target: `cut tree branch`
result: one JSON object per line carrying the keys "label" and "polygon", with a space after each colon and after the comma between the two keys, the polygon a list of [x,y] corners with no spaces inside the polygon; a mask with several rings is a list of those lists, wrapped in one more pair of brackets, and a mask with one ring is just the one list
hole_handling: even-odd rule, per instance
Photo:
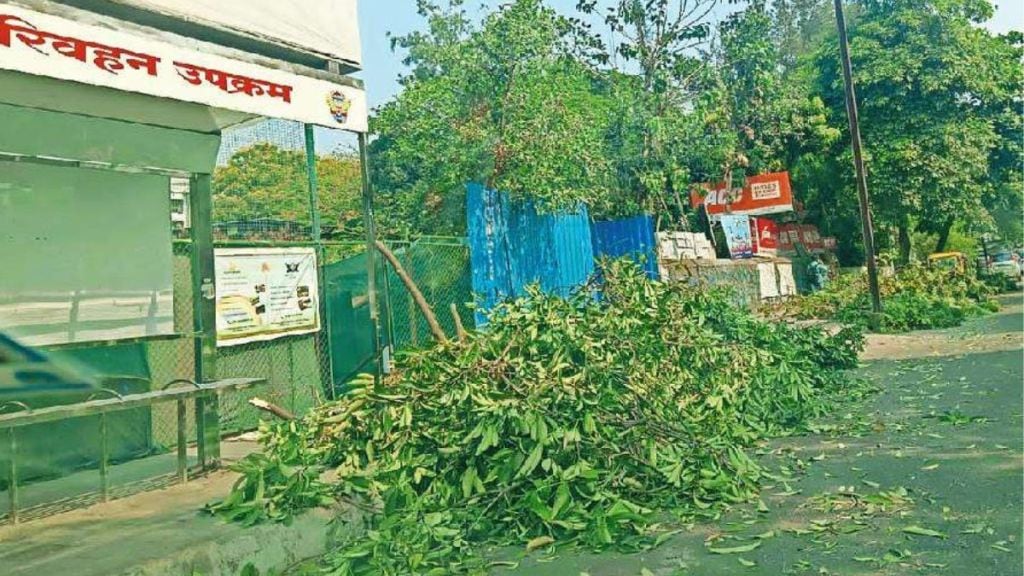
{"label": "cut tree branch", "polygon": [[376,248],[389,262],[403,283],[424,316],[431,331],[435,339],[441,343],[446,343],[448,340],[437,319],[432,309],[415,283],[395,256],[385,244],[378,239],[375,243]]}

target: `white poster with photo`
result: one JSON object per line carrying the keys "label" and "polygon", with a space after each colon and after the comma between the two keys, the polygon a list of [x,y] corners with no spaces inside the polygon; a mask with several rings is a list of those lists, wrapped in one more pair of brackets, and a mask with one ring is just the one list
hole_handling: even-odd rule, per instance
{"label": "white poster with photo", "polygon": [[217,346],[221,347],[274,339],[285,336],[317,332],[320,328],[318,293],[317,260],[313,248],[242,248],[238,249],[217,249],[215,253]]}

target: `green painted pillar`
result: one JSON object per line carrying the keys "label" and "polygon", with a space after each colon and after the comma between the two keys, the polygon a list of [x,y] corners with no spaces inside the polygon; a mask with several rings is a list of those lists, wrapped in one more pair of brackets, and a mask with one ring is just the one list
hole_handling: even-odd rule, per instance
{"label": "green painted pillar", "polygon": [[[192,247],[193,313],[195,381],[201,383],[213,381],[216,377],[216,314],[214,252],[212,229],[212,205],[211,176],[207,174],[196,174],[190,180],[190,196]],[[197,447],[200,465],[206,470],[219,466],[220,450],[219,402],[216,394],[196,398],[195,402],[197,433]]]}

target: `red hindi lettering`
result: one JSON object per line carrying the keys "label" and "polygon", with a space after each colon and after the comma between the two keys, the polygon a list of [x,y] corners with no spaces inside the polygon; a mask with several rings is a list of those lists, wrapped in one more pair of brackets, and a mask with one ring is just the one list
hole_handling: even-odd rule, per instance
{"label": "red hindi lettering", "polygon": [[120,60],[121,54],[120,49],[99,45],[93,45],[93,64],[102,70],[114,74],[125,68],[125,64]]}
{"label": "red hindi lettering", "polygon": [[38,52],[43,52],[36,47],[44,44],[49,34],[40,30],[30,23],[14,15],[4,15],[0,17],[0,43],[10,48],[11,44],[11,34],[14,33],[16,38],[28,47]]}
{"label": "red hindi lettering", "polygon": [[273,83],[268,83],[269,89],[268,95],[273,98],[279,98],[287,103],[291,103],[291,94],[293,89],[292,86],[284,85]]}
{"label": "red hindi lettering", "polygon": [[198,85],[203,82],[201,73],[204,69],[200,67],[185,63],[175,61],[173,63],[179,76],[191,84]]}
{"label": "red hindi lettering", "polygon": [[145,54],[125,51],[127,57],[126,62],[129,67],[135,70],[143,69],[151,76],[157,76],[157,66],[161,59],[157,57]]}
{"label": "red hindi lettering", "polygon": [[264,86],[265,82],[248,77],[239,75],[231,75],[231,88],[227,91],[230,93],[243,93],[249,96],[260,96],[266,93]]}
{"label": "red hindi lettering", "polygon": [[73,58],[82,62],[86,62],[86,55],[88,46],[87,42],[77,39],[66,37],[55,36],[51,44],[54,51],[61,55]]}

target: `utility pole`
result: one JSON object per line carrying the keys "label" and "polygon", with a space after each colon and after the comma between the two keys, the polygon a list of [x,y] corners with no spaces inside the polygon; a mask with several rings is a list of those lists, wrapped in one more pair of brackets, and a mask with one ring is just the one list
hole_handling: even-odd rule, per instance
{"label": "utility pole", "polygon": [[872,302],[873,314],[881,314],[881,303],[870,204],[863,161],[861,140],[855,90],[852,75],[852,67],[849,52],[846,24],[841,0],[834,0],[844,80],[846,106],[849,120],[852,148],[856,173],[856,179],[861,217],[863,241],[866,255],[869,285]]}

